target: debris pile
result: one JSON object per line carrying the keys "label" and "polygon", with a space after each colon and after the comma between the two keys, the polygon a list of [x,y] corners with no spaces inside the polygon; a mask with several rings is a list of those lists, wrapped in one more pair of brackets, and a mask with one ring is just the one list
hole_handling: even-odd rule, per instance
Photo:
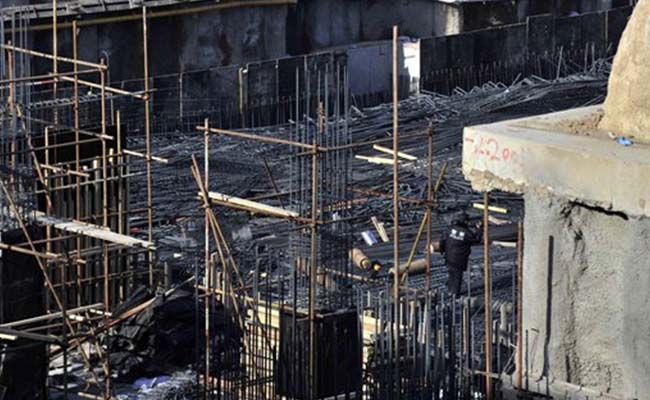
{"label": "debris pile", "polygon": [[[198,340],[200,349],[206,339],[202,336],[197,337],[196,332],[197,319],[202,322],[205,318],[203,313],[196,314],[194,291],[190,288],[178,288],[167,294],[160,294],[154,297],[149,296],[145,290],[137,291],[116,313],[116,318],[136,306],[146,303],[146,308],[124,321],[110,339],[110,358],[111,368],[116,370],[118,380],[124,382],[133,382],[140,378],[153,378],[163,375],[167,375],[196,363],[196,340]],[[217,303],[211,315],[211,323],[222,348],[237,349],[240,345],[241,334],[224,311],[222,305]],[[236,366],[225,366],[230,369]]]}

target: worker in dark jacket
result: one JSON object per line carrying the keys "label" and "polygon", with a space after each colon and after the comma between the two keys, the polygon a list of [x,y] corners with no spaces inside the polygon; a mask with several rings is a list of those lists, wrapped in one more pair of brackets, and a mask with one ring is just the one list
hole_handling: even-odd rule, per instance
{"label": "worker in dark jacket", "polygon": [[475,229],[471,229],[468,225],[469,221],[468,215],[463,211],[453,222],[440,242],[440,251],[444,254],[449,275],[447,285],[450,293],[459,296],[463,279],[463,273],[467,268],[472,246],[478,244],[482,241],[482,224],[480,221],[476,223]]}

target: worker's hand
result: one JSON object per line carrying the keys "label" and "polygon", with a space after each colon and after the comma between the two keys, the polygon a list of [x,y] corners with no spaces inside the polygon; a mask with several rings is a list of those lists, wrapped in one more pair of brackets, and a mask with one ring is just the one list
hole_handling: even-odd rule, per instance
{"label": "worker's hand", "polygon": [[483,227],[483,221],[479,220],[475,223],[475,227],[478,229],[479,229]]}

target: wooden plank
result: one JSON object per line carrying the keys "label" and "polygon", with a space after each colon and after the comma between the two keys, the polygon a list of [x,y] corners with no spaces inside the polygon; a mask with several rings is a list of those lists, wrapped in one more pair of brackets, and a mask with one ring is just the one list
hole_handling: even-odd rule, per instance
{"label": "wooden plank", "polygon": [[133,237],[113,232],[109,229],[100,226],[74,220],[66,221],[47,215],[42,212],[35,212],[35,218],[37,222],[54,227],[56,229],[67,232],[78,234],[112,243],[129,247],[134,247],[145,248],[149,250],[155,250],[156,248],[153,242],[141,240]]}
{"label": "wooden plank", "polygon": [[383,222],[380,222],[376,216],[371,216],[371,220],[374,226],[380,237],[384,243],[388,243],[390,240],[384,226]]}
{"label": "wooden plank", "polygon": [[[261,203],[236,197],[216,192],[209,192],[208,195],[211,201],[221,205],[230,206],[247,210],[247,211],[256,212],[268,215],[280,217],[295,218],[299,217],[298,213],[278,207],[271,206]],[[198,192],[199,196],[201,197],[203,193]]]}
{"label": "wooden plank", "polygon": [[37,252],[14,245],[10,245],[0,242],[0,250],[7,250],[29,255],[46,259],[53,259],[55,260],[64,258],[63,256],[58,254]]}
{"label": "wooden plank", "polygon": [[[509,211],[505,208],[494,206],[488,206],[488,210],[492,212],[495,212],[503,214],[507,214]],[[485,206],[482,204],[478,203],[474,203],[473,206],[475,209],[484,210]]]}
{"label": "wooden plank", "polygon": [[[393,150],[389,148],[379,145],[375,144],[374,146],[373,144],[373,149],[391,155],[393,155]],[[411,161],[415,161],[419,159],[418,158],[412,155],[399,151],[397,153],[398,157]]]}
{"label": "wooden plank", "polygon": [[[144,153],[131,150],[124,149],[121,151],[125,154],[142,158],[146,159],[148,157]],[[156,161],[163,163],[168,163],[168,159],[156,156],[151,156],[151,160]]]}
{"label": "wooden plank", "polygon": [[355,158],[358,159],[366,161],[371,163],[378,164],[389,165],[393,165],[394,161],[395,160],[387,158],[381,157],[374,157],[359,155],[355,155]]}

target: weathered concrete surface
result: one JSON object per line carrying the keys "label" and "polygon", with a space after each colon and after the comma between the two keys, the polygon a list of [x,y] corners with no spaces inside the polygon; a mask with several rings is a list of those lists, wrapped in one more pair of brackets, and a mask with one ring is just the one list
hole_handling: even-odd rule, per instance
{"label": "weathered concrete surface", "polygon": [[640,0],[637,5],[623,35],[614,61],[609,83],[609,90],[605,105],[605,117],[601,124],[602,129],[610,130],[620,135],[633,136],[646,142],[650,142],[650,88],[650,24],[650,0]]}
{"label": "weathered concrete surface", "polygon": [[392,26],[399,25],[401,35],[416,38],[422,38],[457,34],[469,30],[480,29],[497,25],[517,22],[521,18],[525,18],[534,8],[529,7],[528,1],[507,2],[503,1],[467,3],[436,0],[359,0],[355,1],[337,0],[303,0],[290,13],[288,21],[289,39],[291,43],[289,46],[291,54],[312,52],[324,48],[351,44],[366,41],[389,40],[392,35]]}
{"label": "weathered concrete surface", "polygon": [[[239,84],[237,70],[250,62],[279,58],[286,55],[286,29],[287,6],[259,6],[216,11],[172,17],[151,18],[148,22],[150,76],[183,73],[183,90],[185,98],[198,99],[191,105],[196,109],[203,109],[222,104],[239,104]],[[81,28],[79,34],[79,59],[97,61],[102,57],[106,57],[110,67],[110,83],[126,80],[137,80],[143,77],[142,29],[141,23],[129,21],[111,24],[92,25]],[[178,111],[177,96],[164,103],[164,96],[179,95],[170,90],[164,90],[153,94],[156,112],[174,112]],[[51,31],[37,31],[31,39],[35,50],[52,53]],[[71,58],[72,40],[71,31],[66,29],[59,32],[59,53]],[[32,66],[34,74],[42,74],[51,70],[51,62],[47,60],[36,60]],[[154,80],[153,88],[164,87],[174,89],[180,85],[177,78]],[[160,106],[172,108],[162,110]],[[142,87],[139,81],[135,87]],[[192,108],[184,111],[192,113]]]}
{"label": "weathered concrete surface", "polygon": [[183,19],[179,33],[183,39],[179,59],[179,63],[185,71],[200,68],[213,67],[218,65],[225,66],[278,57],[286,55],[286,32],[285,28],[287,9],[284,5],[280,7],[251,7],[222,11],[208,15],[198,14]]}
{"label": "weathered concrete surface", "polygon": [[[347,65],[350,76],[355,78],[350,80],[350,94],[357,96],[373,93],[392,92],[392,42],[383,41],[370,44],[365,44],[347,47],[344,50],[347,55]],[[398,53],[399,75],[401,79],[400,86],[400,95],[403,97],[420,92],[420,42],[401,38]]]}
{"label": "weathered concrete surface", "polygon": [[[258,6],[215,11],[171,17],[151,18],[148,22],[150,72],[152,76],[226,66],[244,64],[255,61],[279,58],[286,55],[286,28],[287,6]],[[79,30],[79,58],[95,62],[105,55],[113,62],[110,66],[112,81],[141,78],[143,74],[142,55],[142,31],[141,22],[126,22],[85,26]],[[36,50],[52,53],[51,31],[37,31],[32,38],[33,46]],[[59,31],[59,52],[71,57],[72,39],[69,28]],[[51,63],[47,62],[42,65],[42,71],[49,70]],[[35,73],[40,72],[38,64]]]}
{"label": "weathered concrete surface", "polygon": [[[524,266],[524,329],[529,333],[529,350],[533,379],[544,375],[546,361],[550,378],[598,389],[608,393],[629,398],[650,399],[650,359],[650,319],[646,316],[650,302],[650,248],[646,245],[650,240],[650,218],[629,219],[623,215],[609,213],[542,192],[530,191],[526,195]],[[549,262],[549,237],[553,237],[552,262]]]}
{"label": "weathered concrete surface", "polygon": [[650,173],[650,146],[637,144],[625,148],[609,138],[607,133],[597,128],[602,116],[601,107],[589,107],[570,111],[488,125],[466,128],[464,133],[463,172],[475,188],[481,190],[498,189],[525,194],[523,320],[528,337],[531,378],[536,379],[544,375],[554,379],[592,388],[624,398],[650,399],[650,319],[647,314],[650,307],[650,211],[650,187],[646,184]]}
{"label": "weathered concrete surface", "polygon": [[434,12],[434,29],[435,31],[433,36],[442,36],[458,34],[463,31],[463,19],[461,7],[456,5],[438,2],[433,2]]}
{"label": "weathered concrete surface", "polygon": [[311,52],[325,48],[352,44],[367,41],[389,40],[392,36],[392,31],[394,24],[400,26],[400,35],[418,38],[433,36],[436,32],[434,24],[434,2],[427,0],[402,0],[398,2],[391,0],[369,0],[357,1],[335,0],[312,0],[300,2],[294,18],[289,18],[288,25],[288,29],[293,29],[293,41],[303,41],[301,45],[290,46],[296,51],[302,53]]}
{"label": "weathered concrete surface", "polygon": [[650,185],[645,184],[650,176],[650,147],[639,144],[629,147],[623,147],[607,137],[606,132],[595,129],[594,114],[599,112],[599,107],[589,107],[537,117],[515,120],[494,124],[466,128],[464,133],[463,172],[477,190],[499,189],[521,193],[533,190],[545,190],[568,199],[577,199],[581,202],[599,207],[620,211],[632,216],[650,216]]}

